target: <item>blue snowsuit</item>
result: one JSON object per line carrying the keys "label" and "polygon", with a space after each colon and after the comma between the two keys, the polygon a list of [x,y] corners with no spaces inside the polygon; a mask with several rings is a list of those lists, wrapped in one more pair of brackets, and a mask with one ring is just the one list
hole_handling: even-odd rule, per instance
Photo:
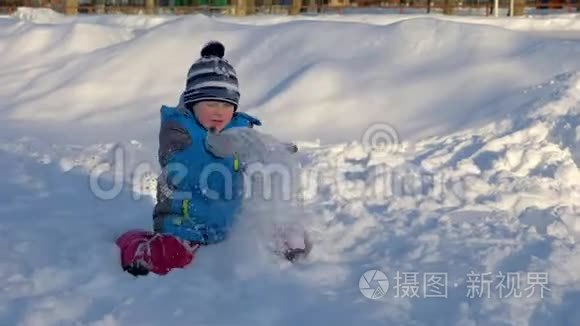
{"label": "blue snowsuit", "polygon": [[[182,239],[205,244],[217,243],[225,239],[241,206],[244,185],[242,167],[237,156],[225,158],[216,157],[206,149],[205,141],[208,132],[197,120],[194,114],[180,104],[176,107],[161,106],[161,125],[159,137],[159,161],[162,171],[158,179],[157,200],[153,216],[155,231],[174,235]],[[235,112],[232,120],[225,129],[236,127],[250,127],[261,124],[260,120],[241,112]]]}

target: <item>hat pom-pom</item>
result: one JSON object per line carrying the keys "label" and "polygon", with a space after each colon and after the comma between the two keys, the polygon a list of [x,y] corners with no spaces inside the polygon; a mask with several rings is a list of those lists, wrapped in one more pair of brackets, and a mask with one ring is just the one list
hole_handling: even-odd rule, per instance
{"label": "hat pom-pom", "polygon": [[225,48],[223,44],[217,41],[211,41],[205,45],[201,51],[201,56],[204,57],[210,57],[214,56],[216,57],[223,58],[223,57],[225,53]]}

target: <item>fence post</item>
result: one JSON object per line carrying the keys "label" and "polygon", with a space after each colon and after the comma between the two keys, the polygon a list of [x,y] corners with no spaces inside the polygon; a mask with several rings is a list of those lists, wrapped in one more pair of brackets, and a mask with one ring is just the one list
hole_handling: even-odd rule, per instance
{"label": "fence post", "polygon": [[256,13],[256,9],[255,0],[246,0],[246,15],[253,15]]}
{"label": "fence post", "polygon": [[262,10],[267,10],[268,13],[271,14],[273,13],[272,7],[273,5],[272,0],[265,0],[263,1],[263,5],[264,9]]}
{"label": "fence post", "polygon": [[523,16],[526,3],[526,0],[513,0],[514,2],[514,12],[513,16]]}
{"label": "fence post", "polygon": [[444,2],[444,6],[443,13],[446,15],[453,15],[455,10],[456,4],[456,0],[445,0]]}
{"label": "fence post", "polygon": [[93,0],[94,8],[94,13],[97,14],[105,14],[105,1],[103,0],[95,0],[94,2]]}
{"label": "fence post", "polygon": [[155,0],[145,0],[146,12],[147,15],[153,15],[155,11]]}
{"label": "fence post", "polygon": [[299,14],[302,6],[302,0],[292,0],[292,6],[290,10],[290,14],[292,15],[296,15]]}
{"label": "fence post", "polygon": [[[310,13],[313,13],[320,12],[320,9],[322,8],[319,8],[316,2],[316,0],[309,0],[309,3],[307,11]],[[334,0],[329,0],[332,1]]]}
{"label": "fence post", "polygon": [[65,15],[77,15],[78,13],[78,0],[65,0],[64,4],[65,6],[64,11]]}
{"label": "fence post", "polygon": [[247,0],[236,0],[236,8],[235,12],[237,16],[243,16],[247,15]]}

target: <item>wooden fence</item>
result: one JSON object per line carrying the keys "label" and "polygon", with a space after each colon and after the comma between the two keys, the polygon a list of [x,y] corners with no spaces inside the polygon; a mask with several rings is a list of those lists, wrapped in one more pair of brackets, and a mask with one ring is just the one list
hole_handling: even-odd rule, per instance
{"label": "wooden fence", "polygon": [[[204,13],[218,13],[230,15],[249,15],[257,13],[280,14],[319,13],[337,12],[335,13],[355,12],[364,9],[374,9],[399,13],[420,13],[441,12],[447,14],[455,14],[460,13],[486,15],[492,14],[494,0],[0,0],[0,13],[8,14],[14,11],[19,7],[43,7],[67,14],[114,14],[118,13],[131,14],[181,14]],[[580,12],[580,0],[514,0],[516,5],[514,9],[514,15],[523,15],[524,9],[553,10],[568,12]],[[510,6],[509,0],[499,0],[500,9],[505,12]]]}

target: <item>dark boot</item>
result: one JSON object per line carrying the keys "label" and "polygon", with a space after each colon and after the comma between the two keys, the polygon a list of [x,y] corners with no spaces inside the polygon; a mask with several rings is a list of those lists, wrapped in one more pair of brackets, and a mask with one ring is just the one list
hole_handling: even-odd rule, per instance
{"label": "dark boot", "polygon": [[141,264],[137,262],[135,262],[130,265],[123,268],[124,270],[125,271],[132,275],[136,277],[140,276],[144,276],[148,275],[149,271],[146,267]]}

